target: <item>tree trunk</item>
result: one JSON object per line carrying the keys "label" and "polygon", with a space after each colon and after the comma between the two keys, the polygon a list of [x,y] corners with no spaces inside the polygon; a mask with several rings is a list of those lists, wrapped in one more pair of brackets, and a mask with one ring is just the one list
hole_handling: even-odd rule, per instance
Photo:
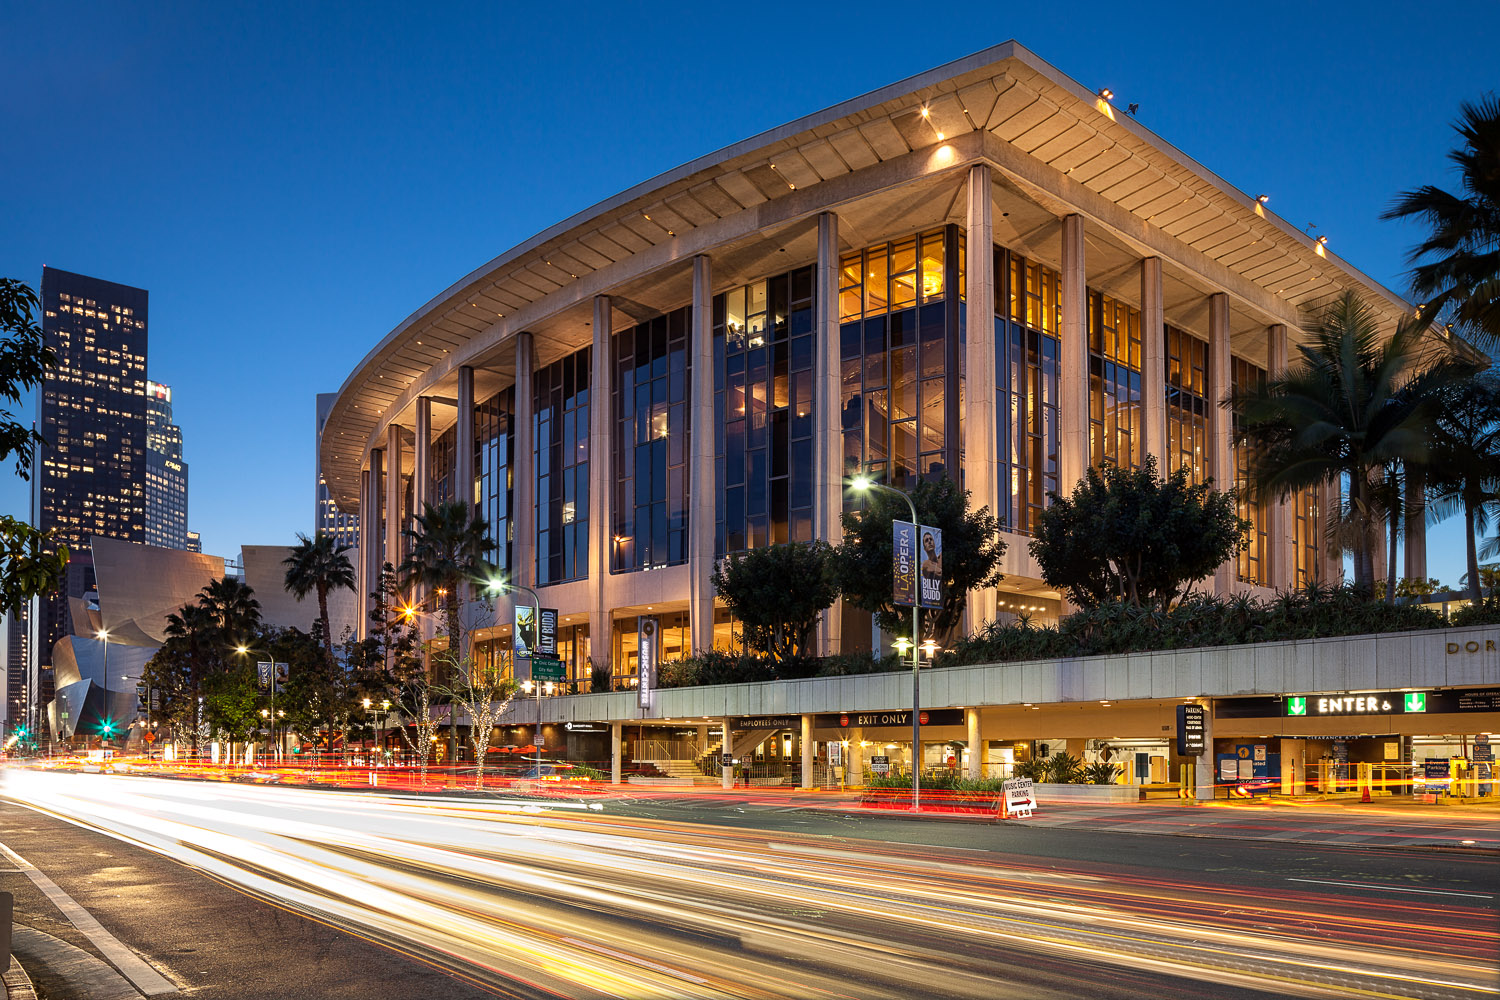
{"label": "tree trunk", "polygon": [[1387,575],[1387,595],[1386,604],[1394,605],[1396,596],[1397,572],[1397,550],[1400,521],[1399,511],[1393,506],[1389,519],[1389,529]]}
{"label": "tree trunk", "polygon": [[333,655],[328,608],[328,586],[320,580],[317,586],[317,592],[319,607],[319,618],[323,631],[323,639],[330,666],[333,662]]}
{"label": "tree trunk", "polygon": [[1471,598],[1476,605],[1482,601],[1482,589],[1480,581],[1475,526],[1475,507],[1466,501],[1464,510],[1467,566]]}

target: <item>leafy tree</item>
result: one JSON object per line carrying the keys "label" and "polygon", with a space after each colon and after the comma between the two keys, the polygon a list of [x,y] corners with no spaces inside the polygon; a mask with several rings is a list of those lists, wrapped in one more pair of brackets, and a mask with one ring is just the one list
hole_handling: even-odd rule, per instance
{"label": "leafy tree", "polygon": [[[920,523],[942,530],[942,570],[944,601],[942,608],[923,611],[920,620],[922,635],[947,643],[961,622],[969,591],[995,585],[1002,579],[999,569],[1005,548],[996,518],[986,506],[976,511],[969,510],[969,494],[946,476],[939,480],[919,483],[911,495]],[[893,560],[892,520],[905,520],[911,515],[903,501],[880,490],[869,494],[864,511],[843,513],[844,541],[837,560],[839,589],[851,604],[875,615],[877,625],[890,633],[905,634],[911,620],[910,610],[893,604],[892,564]]]}
{"label": "leafy tree", "polygon": [[409,554],[396,571],[401,586],[408,588],[419,586],[439,596],[444,630],[454,657],[462,654],[462,624],[460,620],[461,587],[470,581],[489,578],[494,572],[486,557],[497,545],[489,537],[488,524],[480,513],[471,513],[468,505],[459,501],[435,505],[425,503],[423,513],[415,519],[415,528],[402,530],[411,543]]}
{"label": "leafy tree", "polygon": [[398,731],[402,741],[417,759],[421,773],[424,779],[438,725],[430,675],[423,662],[421,643],[416,616],[402,609],[394,569],[386,562],[370,598],[369,622],[365,640],[347,640],[345,658],[365,695],[373,699],[387,698],[395,705],[403,721]]}
{"label": "leafy tree", "polygon": [[318,531],[312,539],[299,532],[297,544],[283,563],[286,567],[284,588],[301,600],[314,592],[317,597],[322,636],[328,661],[333,662],[333,644],[328,607],[328,597],[331,591],[339,589],[354,591],[356,587],[355,571],[347,555],[352,546],[340,544],[332,535]]}
{"label": "leafy tree", "polygon": [[[0,278],[0,375],[0,399],[10,406],[19,405],[26,391],[41,384],[47,369],[56,366],[56,351],[46,345],[35,315],[41,304],[32,288],[17,279]],[[32,598],[55,591],[61,586],[70,554],[53,531],[44,532],[19,519],[4,515],[0,520],[0,611],[19,613]],[[22,480],[29,480],[35,447],[46,447],[47,441],[31,426],[15,419],[9,408],[0,408],[0,461],[14,458],[16,473]]]}
{"label": "leafy tree", "polygon": [[1382,217],[1388,219],[1412,219],[1424,221],[1431,227],[1430,235],[1411,251],[1413,292],[1424,301],[1420,316],[1424,323],[1447,316],[1459,333],[1469,336],[1493,351],[1500,343],[1500,98],[1492,93],[1481,100],[1461,103],[1459,120],[1453,124],[1462,144],[1449,152],[1449,160],[1458,168],[1461,193],[1453,194],[1430,184],[1402,194]]}
{"label": "leafy tree", "polygon": [[206,585],[198,596],[198,606],[206,613],[224,646],[243,645],[254,637],[260,625],[260,605],[253,595],[253,589],[235,577],[225,576]]}
{"label": "leafy tree", "polygon": [[476,752],[476,787],[482,788],[489,745],[497,721],[507,709],[520,688],[513,679],[513,660],[507,652],[492,666],[480,667],[472,664],[463,673],[461,682],[446,692],[451,701],[462,705],[468,714],[470,721],[470,740]]}
{"label": "leafy tree", "polygon": [[820,616],[839,597],[837,553],[827,542],[791,542],[731,554],[715,568],[712,579],[713,588],[741,624],[743,640],[750,649],[765,652],[784,665],[803,657]]}
{"label": "leafy tree", "polygon": [[1235,494],[1212,489],[1212,481],[1192,485],[1187,468],[1180,467],[1165,477],[1158,476],[1155,458],[1149,455],[1140,468],[1090,467],[1068,497],[1053,497],[1050,506],[1041,513],[1030,548],[1048,585],[1065,591],[1072,602],[1085,609],[1120,599],[1134,607],[1168,608],[1186,588],[1212,574],[1216,568],[1244,548],[1251,523],[1238,516]]}
{"label": "leafy tree", "polygon": [[1309,343],[1297,345],[1298,360],[1286,370],[1236,395],[1229,402],[1239,416],[1240,438],[1250,449],[1250,489],[1258,499],[1278,499],[1309,487],[1347,488],[1338,517],[1328,533],[1330,545],[1353,553],[1356,584],[1373,592],[1374,551],[1385,517],[1399,518],[1378,485],[1390,469],[1427,462],[1438,387],[1449,383],[1468,366],[1446,357],[1432,358],[1421,325],[1407,323],[1383,340],[1373,311],[1350,291],[1327,307]]}
{"label": "leafy tree", "polygon": [[1429,517],[1435,522],[1460,513],[1464,519],[1468,583],[1473,601],[1481,597],[1478,539],[1500,521],[1500,377],[1488,373],[1455,382],[1444,391],[1436,418],[1436,434],[1429,463]]}
{"label": "leafy tree", "polygon": [[253,658],[237,658],[226,661],[221,669],[210,675],[205,681],[203,713],[209,731],[231,741],[246,741],[265,723],[260,713],[263,705],[257,685],[257,669]]}

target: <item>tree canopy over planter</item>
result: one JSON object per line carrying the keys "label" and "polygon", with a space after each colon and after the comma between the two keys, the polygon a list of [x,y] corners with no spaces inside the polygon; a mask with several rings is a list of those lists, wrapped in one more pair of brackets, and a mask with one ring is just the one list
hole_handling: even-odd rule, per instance
{"label": "tree canopy over planter", "polygon": [[836,601],[839,595],[835,550],[823,541],[780,544],[731,554],[714,569],[712,585],[740,625],[744,644],[751,650],[766,653],[780,663],[788,663],[804,656],[820,615]]}
{"label": "tree canopy over planter", "polygon": [[1072,602],[1086,609],[1119,600],[1133,607],[1167,608],[1190,585],[1209,576],[1216,568],[1244,548],[1251,524],[1237,515],[1234,493],[1214,490],[1210,482],[1193,485],[1184,467],[1163,478],[1158,475],[1154,457],[1148,456],[1141,468],[1091,467],[1069,497],[1058,497],[1041,513],[1030,548],[1048,585],[1065,591]]}

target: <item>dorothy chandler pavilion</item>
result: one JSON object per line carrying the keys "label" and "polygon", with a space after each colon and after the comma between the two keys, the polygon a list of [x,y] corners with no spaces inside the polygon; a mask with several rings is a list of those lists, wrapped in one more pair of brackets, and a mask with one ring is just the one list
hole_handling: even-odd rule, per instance
{"label": "dorothy chandler pavilion", "polygon": [[[1322,305],[1353,289],[1391,330],[1410,305],[1266,209],[1266,198],[1241,192],[1018,44],[1011,41],[724,148],[631,188],[556,225],[458,279],[383,338],[345,380],[321,436],[320,466],[340,510],[361,515],[360,593],[373,589],[381,564],[402,562],[402,530],[424,503],[463,499],[486,517],[501,567],[558,612],[558,647],[570,681],[589,691],[590,659],[609,662],[619,687],[632,683],[640,617],[656,620],[662,660],[731,642],[731,623],[709,584],[712,565],[726,553],[792,540],[840,540],[846,477],[862,469],[897,487],[948,474],[1000,517],[1008,543],[1000,587],[970,594],[969,624],[1022,612],[1046,622],[1061,610],[1024,544],[1049,492],[1068,492],[1090,464],[1186,466],[1194,479],[1232,485],[1243,477],[1246,457],[1235,445],[1224,395],[1281,368]],[[1241,504],[1254,526],[1248,548],[1207,583],[1217,593],[1270,592],[1339,576],[1319,537],[1324,510],[1338,497],[1312,490],[1283,503]],[[973,748],[991,727],[974,706],[1155,697],[1161,713],[1127,727],[1161,742],[1183,698],[1360,687],[1352,675],[1315,687],[1289,666],[1271,681],[1215,681],[1204,669],[1192,679],[1111,694],[1047,682],[1032,691],[957,692],[923,681],[934,704],[968,711],[951,732]],[[780,682],[785,694],[639,711],[629,693],[561,699],[540,708],[543,723],[590,713],[606,721],[909,707],[911,679],[890,675],[814,697],[814,681]],[[822,653],[872,648],[871,617],[836,604],[818,633]],[[476,634],[480,649],[509,646],[507,610]],[[1423,540],[1409,544],[1405,575],[1425,576]],[[1496,673],[1482,641],[1475,681]],[[1444,683],[1436,676],[1395,678],[1404,686]],[[1077,736],[1121,735],[1097,726]]]}

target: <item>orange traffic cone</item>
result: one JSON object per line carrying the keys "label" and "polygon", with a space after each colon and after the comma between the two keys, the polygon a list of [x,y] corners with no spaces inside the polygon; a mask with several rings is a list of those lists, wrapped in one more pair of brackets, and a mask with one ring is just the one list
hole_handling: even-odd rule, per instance
{"label": "orange traffic cone", "polygon": [[1365,783],[1362,787],[1361,803],[1371,803],[1372,801],[1370,785]]}

